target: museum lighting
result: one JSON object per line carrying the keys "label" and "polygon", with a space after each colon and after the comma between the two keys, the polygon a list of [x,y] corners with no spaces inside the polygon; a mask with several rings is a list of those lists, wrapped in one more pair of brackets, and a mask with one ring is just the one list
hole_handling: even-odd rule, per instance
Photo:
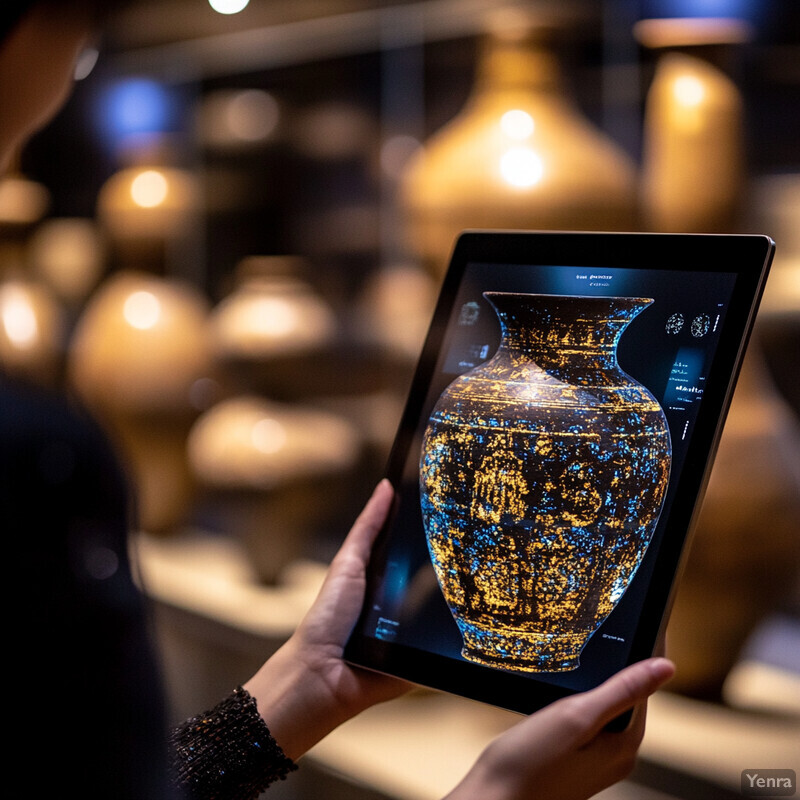
{"label": "museum lighting", "polygon": [[161,205],[166,199],[169,188],[167,180],[163,173],[157,170],[145,170],[139,174],[132,180],[130,189],[133,202],[139,207],[151,208]]}
{"label": "museum lighting", "polygon": [[504,133],[511,138],[520,141],[526,139],[533,133],[535,125],[534,121],[531,115],[525,111],[520,109],[514,109],[506,112],[501,118],[500,124]]}
{"label": "museum lighting", "polygon": [[239,13],[249,4],[249,0],[209,0],[209,4],[212,8],[212,9],[221,14],[228,15]]}
{"label": "museum lighting", "polygon": [[134,292],[128,296],[123,305],[123,315],[127,323],[137,330],[147,330],[152,328],[159,322],[162,312],[160,300],[150,291],[139,290]]}
{"label": "museum lighting", "polygon": [[504,180],[510,185],[521,188],[531,187],[540,182],[544,172],[544,168],[541,157],[531,149],[523,147],[513,147],[506,151],[500,159],[500,172]]}

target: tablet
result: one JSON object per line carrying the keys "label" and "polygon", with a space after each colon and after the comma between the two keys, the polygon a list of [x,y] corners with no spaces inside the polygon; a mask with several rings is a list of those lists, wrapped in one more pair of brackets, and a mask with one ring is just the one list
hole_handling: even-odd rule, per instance
{"label": "tablet", "polygon": [[569,693],[591,689],[628,664],[650,656],[663,626],[774,250],[768,236],[716,235],[467,231],[457,240],[386,470],[396,490],[395,505],[372,550],[363,609],[344,652],[349,662],[431,687],[527,714]]}

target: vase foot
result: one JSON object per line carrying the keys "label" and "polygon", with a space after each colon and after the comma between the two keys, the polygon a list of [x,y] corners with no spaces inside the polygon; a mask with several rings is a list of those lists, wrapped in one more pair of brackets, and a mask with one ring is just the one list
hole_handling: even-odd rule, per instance
{"label": "vase foot", "polygon": [[563,672],[577,669],[580,665],[580,654],[591,632],[547,633],[516,629],[479,627],[470,623],[461,623],[460,627],[464,643],[461,656],[472,662],[506,670],[532,672]]}

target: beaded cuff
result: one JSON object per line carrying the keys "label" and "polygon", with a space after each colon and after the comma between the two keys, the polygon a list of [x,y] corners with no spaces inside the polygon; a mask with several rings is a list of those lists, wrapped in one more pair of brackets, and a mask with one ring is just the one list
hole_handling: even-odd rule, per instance
{"label": "beaded cuff", "polygon": [[190,800],[254,800],[272,782],[284,779],[288,773],[297,769],[297,765],[285,755],[259,714],[255,700],[243,687],[237,687],[234,692],[207,713],[188,719],[172,731],[170,737],[173,779]]}

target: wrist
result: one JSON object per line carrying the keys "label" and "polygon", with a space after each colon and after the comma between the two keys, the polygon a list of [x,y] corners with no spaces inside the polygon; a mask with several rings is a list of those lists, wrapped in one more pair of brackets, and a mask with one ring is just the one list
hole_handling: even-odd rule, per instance
{"label": "wrist", "polygon": [[358,713],[360,709],[350,710],[330,691],[319,670],[309,662],[291,638],[280,648],[243,687],[255,698],[259,712],[273,736],[289,758],[296,760],[341,723]]}

